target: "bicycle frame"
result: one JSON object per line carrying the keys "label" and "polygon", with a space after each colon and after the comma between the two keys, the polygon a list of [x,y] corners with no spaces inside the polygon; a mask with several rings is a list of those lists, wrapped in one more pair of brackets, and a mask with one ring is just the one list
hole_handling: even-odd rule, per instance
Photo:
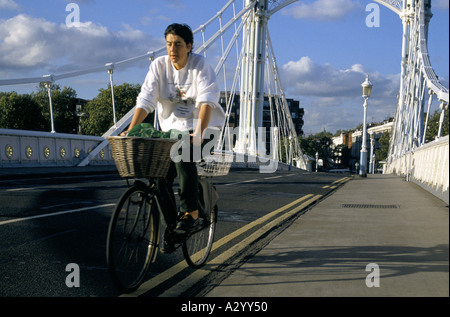
{"label": "bicycle frame", "polygon": [[[156,192],[154,196],[158,207],[162,214],[167,225],[172,229],[175,227],[177,220],[177,214],[175,197],[172,191],[169,187],[164,179],[149,179],[149,183],[147,185],[143,180],[136,179],[134,184],[139,186],[148,187],[155,185],[156,189],[152,189]],[[209,179],[212,177],[199,176],[199,184],[202,188],[203,198],[205,205],[205,212],[207,212],[217,204],[219,197],[217,192]]]}
{"label": "bicycle frame", "polygon": [[152,178],[154,179],[149,179],[148,183],[138,179],[135,180],[134,185],[141,186],[145,187],[148,192],[153,193],[157,206],[161,213],[167,226],[172,229],[176,226],[177,220],[177,214],[175,197],[172,191],[172,188],[169,187],[164,179],[160,179]]}

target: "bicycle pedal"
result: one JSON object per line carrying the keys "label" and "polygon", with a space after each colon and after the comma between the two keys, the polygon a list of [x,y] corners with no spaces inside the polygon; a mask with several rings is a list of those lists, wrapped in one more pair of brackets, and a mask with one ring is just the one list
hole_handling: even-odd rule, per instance
{"label": "bicycle pedal", "polygon": [[165,254],[169,254],[173,253],[176,249],[176,247],[174,246],[167,246],[160,249],[161,254],[162,253]]}

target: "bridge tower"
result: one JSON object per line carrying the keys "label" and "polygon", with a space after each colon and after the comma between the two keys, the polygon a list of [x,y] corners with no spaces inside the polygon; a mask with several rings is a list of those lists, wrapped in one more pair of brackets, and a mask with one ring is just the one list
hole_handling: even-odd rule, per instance
{"label": "bridge tower", "polygon": [[[432,0],[373,0],[384,5],[399,15],[403,24],[401,71],[400,85],[395,116],[392,129],[386,168],[386,173],[393,173],[405,176],[407,180],[415,180],[431,186],[435,189],[439,187],[448,194],[448,164],[449,160],[448,151],[448,137],[441,137],[441,132],[444,121],[444,113],[448,111],[449,97],[448,88],[442,85],[431,64],[428,48],[428,28],[432,15]],[[441,114],[437,136],[434,140],[427,142],[426,137],[432,103],[438,101]]]}
{"label": "bridge tower", "polygon": [[[276,65],[272,65],[269,57],[271,46],[268,25],[268,21],[271,15],[298,0],[262,0],[258,1],[250,0],[244,0],[244,8],[254,5],[253,12],[247,20],[244,27],[242,36],[244,55],[241,61],[240,68],[241,73],[240,92],[240,104],[239,133],[236,146],[234,150],[239,153],[243,153],[254,156],[265,156],[267,152],[265,139],[267,130],[261,129],[263,125],[264,100],[265,96],[271,97],[267,90],[267,86],[271,84],[265,82],[265,78],[278,77]],[[289,132],[283,132],[285,139],[289,139],[290,147],[289,162],[297,161],[299,165],[305,168],[301,150],[297,144],[298,142],[294,127],[292,125],[288,128]],[[276,128],[271,141],[272,147],[277,147],[279,143],[278,128]],[[275,76],[268,75],[268,69],[274,70]],[[284,107],[284,112],[289,113],[288,107]],[[288,118],[286,121],[290,122],[292,118]],[[279,82],[277,86],[282,86]],[[270,149],[271,153],[275,149]],[[285,103],[284,99],[281,103]]]}
{"label": "bridge tower", "polygon": [[448,89],[441,84],[431,65],[427,46],[428,40],[428,25],[433,15],[431,11],[432,0],[374,0],[389,8],[398,14],[402,20],[403,25],[401,71],[400,86],[397,106],[391,138],[388,163],[393,161],[421,146],[425,143],[425,139],[428,119],[431,104],[435,97],[438,101],[443,114],[447,108],[449,100]]}
{"label": "bridge tower", "polygon": [[[265,154],[266,150],[263,143],[257,144],[257,140],[258,134],[257,127],[262,127],[262,122],[264,102],[264,74],[265,58],[266,38],[268,14],[268,0],[262,0],[255,4],[254,12],[252,18],[248,20],[243,32],[243,43],[245,54],[244,58],[242,59],[241,72],[240,100],[239,137],[237,142],[236,151],[242,153],[247,153],[251,155]],[[253,1],[249,0],[244,0],[244,8]]]}

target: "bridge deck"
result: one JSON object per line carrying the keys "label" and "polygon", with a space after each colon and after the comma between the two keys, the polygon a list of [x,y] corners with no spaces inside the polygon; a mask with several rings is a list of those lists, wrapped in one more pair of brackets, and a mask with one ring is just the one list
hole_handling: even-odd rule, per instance
{"label": "bridge deck", "polygon": [[[361,296],[449,296],[449,210],[447,204],[413,183],[405,182],[402,178],[391,175],[369,175],[367,179],[357,178],[348,182],[331,196],[322,201],[301,217],[257,254],[210,292],[207,296],[262,296]],[[365,280],[369,276],[369,286],[375,282],[369,274],[375,275],[374,264],[366,270],[366,266],[371,263],[378,265],[379,271],[379,287],[368,287]]]}

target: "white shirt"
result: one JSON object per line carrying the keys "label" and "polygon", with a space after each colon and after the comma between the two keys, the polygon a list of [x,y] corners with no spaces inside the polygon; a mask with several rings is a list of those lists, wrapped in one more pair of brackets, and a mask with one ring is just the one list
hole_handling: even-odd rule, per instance
{"label": "white shirt", "polygon": [[176,129],[182,131],[195,130],[199,113],[200,106],[206,103],[213,108],[209,124],[210,127],[221,127],[225,119],[225,114],[222,108],[218,103],[220,95],[219,87],[216,81],[216,75],[214,71],[203,56],[195,54],[190,54],[186,65],[183,69],[179,70],[175,68],[167,55],[155,59],[150,66],[143,85],[137,99],[137,108],[145,109],[147,113],[154,111],[157,107],[159,123],[162,131],[167,131],[171,129]]}

